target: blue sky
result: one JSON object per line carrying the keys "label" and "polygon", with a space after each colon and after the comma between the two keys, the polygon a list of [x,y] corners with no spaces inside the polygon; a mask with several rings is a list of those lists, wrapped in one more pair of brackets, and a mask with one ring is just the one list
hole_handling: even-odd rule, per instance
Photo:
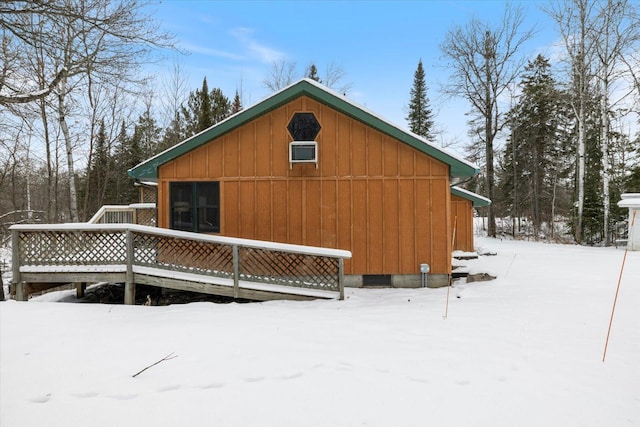
{"label": "blue sky", "polygon": [[[219,87],[230,99],[237,89],[241,92],[245,108],[271,94],[263,83],[275,61],[295,62],[300,73],[313,62],[321,73],[331,63],[340,65],[346,74],[343,82],[351,84],[347,97],[394,123],[405,127],[409,93],[418,62],[421,58],[425,68],[428,93],[436,118],[436,123],[443,133],[439,143],[461,146],[467,142],[465,113],[470,109],[464,100],[448,100],[443,98],[440,88],[447,81],[448,73],[439,47],[446,33],[453,25],[465,23],[474,17],[491,22],[498,22],[504,13],[505,1],[437,1],[176,1],[166,0],[155,6],[154,14],[163,29],[174,34],[180,47],[188,51],[190,55],[179,55],[179,61],[189,79],[189,91],[199,87],[205,75],[210,88]],[[548,3],[544,1],[516,1],[526,12],[526,27],[537,26],[537,37],[526,45],[523,54],[532,57],[539,53],[548,53],[557,36],[553,23],[540,8]],[[166,73],[170,68],[170,58],[165,65]]]}

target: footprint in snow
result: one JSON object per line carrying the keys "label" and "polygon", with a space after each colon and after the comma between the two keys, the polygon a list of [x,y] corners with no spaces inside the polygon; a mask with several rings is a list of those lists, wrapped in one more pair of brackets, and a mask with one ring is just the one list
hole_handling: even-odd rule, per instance
{"label": "footprint in snow", "polygon": [[166,386],[158,388],[158,391],[161,392],[165,392],[174,391],[179,389],[182,387],[179,385],[170,385]]}
{"label": "footprint in snow", "polygon": [[96,392],[84,392],[80,393],[76,393],[72,396],[79,398],[93,398],[98,396],[98,393]]}
{"label": "footprint in snow", "polygon": [[49,392],[48,394],[40,396],[30,399],[29,400],[34,403],[46,403],[50,400],[52,395]]}
{"label": "footprint in snow", "polygon": [[212,382],[214,383],[209,383],[198,386],[198,388],[203,389],[209,389],[220,388],[224,386],[226,384],[222,382]]}
{"label": "footprint in snow", "polygon": [[107,397],[117,400],[123,400],[121,401],[127,400],[131,400],[136,398],[139,396],[136,394],[128,394],[124,395],[111,395]]}
{"label": "footprint in snow", "polygon": [[344,371],[352,370],[353,369],[353,365],[351,363],[347,362],[340,362],[338,365],[338,369]]}
{"label": "footprint in snow", "polygon": [[289,380],[298,378],[302,377],[303,373],[301,372],[295,372],[295,373],[279,376],[278,379],[285,380]]}

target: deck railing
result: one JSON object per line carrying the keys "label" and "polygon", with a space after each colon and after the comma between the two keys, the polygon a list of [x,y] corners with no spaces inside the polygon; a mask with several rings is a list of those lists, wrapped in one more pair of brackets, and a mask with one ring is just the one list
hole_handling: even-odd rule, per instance
{"label": "deck railing", "polygon": [[102,206],[88,222],[92,224],[134,224],[152,226],[156,225],[156,203],[137,203],[128,205],[108,205]]}
{"label": "deck railing", "polygon": [[135,299],[135,283],[144,283],[162,287],[195,290],[251,299],[252,294],[264,299],[279,293],[312,297],[343,298],[343,260],[351,257],[351,252],[347,251],[205,235],[131,224],[74,224],[50,225],[18,225],[11,227],[13,246],[13,282],[16,286],[18,299],[27,299],[20,292],[23,284],[63,281],[76,282],[98,280],[102,277],[125,282],[125,303],[133,303]]}

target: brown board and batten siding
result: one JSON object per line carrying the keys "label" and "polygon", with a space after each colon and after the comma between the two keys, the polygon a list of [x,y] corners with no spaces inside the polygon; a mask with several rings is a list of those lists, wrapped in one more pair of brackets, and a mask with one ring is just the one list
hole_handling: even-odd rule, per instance
{"label": "brown board and batten siding", "polygon": [[[163,164],[158,167],[158,222],[160,227],[169,227],[169,183],[173,181],[220,181],[220,235],[350,250],[354,258],[345,262],[345,274],[418,274],[420,263],[429,263],[433,274],[450,274],[451,238],[451,196],[449,186],[449,165],[357,120],[307,96],[301,96]],[[293,139],[287,131],[287,124],[296,112],[313,112],[322,128],[316,139],[318,146],[318,164],[289,164],[289,144]]]}
{"label": "brown board and batten siding", "polygon": [[[458,194],[449,186],[451,177],[462,178],[474,176],[480,171],[476,166],[433,145],[419,136],[402,129],[312,80],[303,79],[175,146],[144,161],[128,172],[134,179],[156,181],[158,185],[158,223],[160,227],[183,227],[181,217],[170,218],[169,190],[173,183],[188,182],[172,195],[182,199],[184,188],[192,187],[191,207],[195,206],[196,192],[211,191],[210,196],[204,196],[205,209],[214,209],[214,222],[202,222],[225,236],[344,249],[352,252],[353,258],[345,262],[345,271],[352,285],[389,283],[394,286],[414,286],[420,284],[420,264],[430,264],[429,286],[447,285],[451,269],[452,194]],[[289,163],[289,148],[293,138],[288,128],[298,136],[297,140],[313,139],[317,144],[317,156],[295,160],[318,161],[314,163]],[[310,144],[297,143],[296,147],[307,150]],[[215,182],[220,184],[206,185],[202,182]]]}

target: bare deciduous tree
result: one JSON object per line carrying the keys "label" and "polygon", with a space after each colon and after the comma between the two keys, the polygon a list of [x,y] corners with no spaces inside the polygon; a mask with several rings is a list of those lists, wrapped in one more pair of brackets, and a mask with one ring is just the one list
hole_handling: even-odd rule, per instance
{"label": "bare deciduous tree", "polygon": [[272,91],[278,91],[291,84],[297,79],[296,66],[296,62],[288,62],[284,59],[272,63],[271,68],[268,75],[263,82],[265,86]]}
{"label": "bare deciduous tree", "polygon": [[171,123],[180,112],[182,106],[186,100],[189,92],[188,81],[188,75],[180,61],[176,57],[171,66],[171,72],[162,80],[163,102],[163,117],[162,124],[164,128],[170,127]]}
{"label": "bare deciduous tree", "polygon": [[[306,67],[304,73],[300,74],[297,70],[296,62],[289,62],[283,59],[272,63],[269,73],[263,82],[265,86],[272,91],[278,91],[291,84],[303,76],[310,77],[326,86],[339,92],[345,95],[351,88],[351,83],[345,83],[344,79],[346,75],[346,73],[341,65],[332,62],[326,67],[323,75],[317,75],[317,68],[312,62]],[[312,74],[310,70],[314,70]]]}
{"label": "bare deciduous tree", "polygon": [[[142,83],[137,74],[142,64],[151,60],[151,48],[171,47],[171,37],[159,32],[154,20],[146,13],[148,2],[144,0],[57,0],[45,2],[13,1],[2,2],[0,9],[0,23],[3,51],[13,62],[3,61],[0,71],[0,105],[23,103],[44,98],[54,92],[56,96],[55,111],[66,149],[70,199],[69,211],[72,221],[79,221],[74,154],[81,146],[86,150],[87,134],[92,135],[91,129],[95,127],[95,119],[88,126],[89,132],[80,126],[69,126],[72,118],[82,121],[78,113],[83,95],[88,95],[89,104],[93,103],[91,92],[94,86],[117,85],[127,82],[132,85]],[[27,60],[37,52],[41,62],[37,79],[32,79],[33,69]]]}
{"label": "bare deciduous tree", "polygon": [[557,0],[547,9],[547,13],[555,20],[561,34],[569,62],[573,93],[572,104],[577,123],[576,162],[577,210],[575,224],[575,239],[579,242],[583,241],[583,230],[585,194],[585,168],[587,123],[591,117],[588,104],[596,92],[599,96],[600,151],[602,155],[600,175],[602,180],[603,218],[603,240],[605,245],[609,245],[611,241],[609,225],[610,220],[611,154],[611,115],[617,107],[634,89],[629,90],[618,84],[629,78],[634,79],[634,63],[640,41],[640,30],[637,12],[633,4],[625,0]]}
{"label": "bare deciduous tree", "polygon": [[618,96],[613,94],[617,82],[626,78],[629,74],[629,68],[620,66],[627,55],[631,55],[637,51],[640,40],[640,34],[639,21],[632,5],[626,0],[607,0],[598,4],[594,25],[589,26],[593,29],[591,36],[594,40],[593,44],[595,52],[597,70],[596,75],[599,82],[601,99],[600,106],[602,169],[603,207],[603,233],[605,246],[609,246],[611,242],[610,215],[610,200],[611,166],[609,160],[611,156],[610,149],[612,144],[611,137],[612,136],[610,115],[616,106],[634,91],[623,90]]}
{"label": "bare deciduous tree", "polygon": [[578,126],[578,133],[576,143],[576,181],[578,197],[577,204],[577,211],[575,225],[575,238],[577,242],[582,242],[583,226],[582,227],[585,196],[585,168],[586,124],[588,117],[587,105],[590,95],[590,86],[593,79],[592,64],[593,47],[588,36],[589,30],[589,18],[593,4],[590,0],[559,0],[546,11],[556,22],[559,28],[570,62],[574,96],[571,100]]}
{"label": "bare deciduous tree", "polygon": [[[520,47],[533,36],[533,30],[522,30],[524,13],[521,7],[513,7],[508,4],[501,22],[496,27],[473,18],[464,26],[455,26],[446,35],[441,47],[442,52],[448,60],[448,65],[452,71],[452,76],[444,89],[448,95],[463,97],[470,103],[474,113],[483,118],[483,132],[479,135],[485,147],[486,175],[486,190],[490,199],[494,198],[494,141],[503,124],[498,99],[512,84],[527,59],[517,57]],[[493,204],[489,206],[488,225],[488,236],[495,236],[496,231],[495,218],[495,210]]]}
{"label": "bare deciduous tree", "polygon": [[351,90],[352,84],[349,82],[345,82],[346,73],[341,65],[332,62],[325,67],[325,71],[323,77],[323,84],[330,88],[334,89],[344,95],[345,95]]}

